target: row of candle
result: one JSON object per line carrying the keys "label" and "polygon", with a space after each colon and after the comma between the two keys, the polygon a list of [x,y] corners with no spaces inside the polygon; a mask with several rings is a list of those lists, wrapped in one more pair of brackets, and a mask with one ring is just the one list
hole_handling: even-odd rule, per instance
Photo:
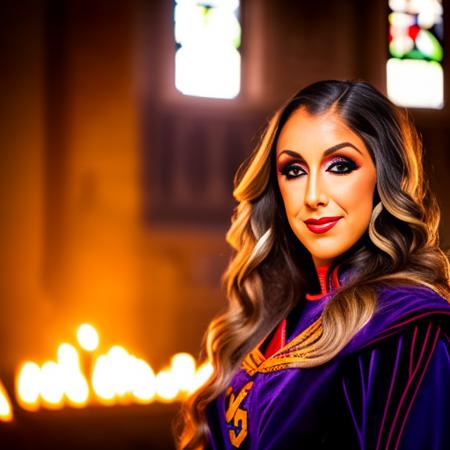
{"label": "row of candle", "polygon": [[[187,353],[178,353],[172,357],[168,366],[156,373],[146,361],[131,354],[123,347],[118,345],[112,346],[108,351],[93,358],[92,353],[98,348],[99,342],[98,333],[92,325],[84,324],[77,329],[77,341],[81,352],[73,345],[64,342],[58,346],[56,361],[47,361],[41,365],[31,361],[24,362],[17,372],[15,380],[15,393],[18,405],[29,411],[36,411],[41,408],[58,409],[68,406],[78,408],[94,404],[110,405],[121,404],[148,404],[154,401],[169,402],[181,400],[204,384],[212,374],[212,365],[206,362],[198,366],[193,356]],[[11,402],[6,390],[0,380],[0,421],[11,421],[13,417]]]}

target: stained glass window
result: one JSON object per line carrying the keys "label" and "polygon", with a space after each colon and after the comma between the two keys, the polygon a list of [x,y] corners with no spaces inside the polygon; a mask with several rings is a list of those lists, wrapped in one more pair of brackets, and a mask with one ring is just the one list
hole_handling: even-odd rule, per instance
{"label": "stained glass window", "polygon": [[389,0],[389,40],[387,68],[387,92],[392,101],[399,105],[409,107],[435,108],[439,109],[443,108],[443,95],[444,77],[442,63],[444,57],[443,40],[443,6],[441,0]]}
{"label": "stained glass window", "polygon": [[240,88],[240,58],[241,30],[239,19],[239,0],[176,0],[174,11],[176,52],[175,57],[175,84],[177,89],[184,94],[196,96],[220,98],[232,98],[238,95]]}

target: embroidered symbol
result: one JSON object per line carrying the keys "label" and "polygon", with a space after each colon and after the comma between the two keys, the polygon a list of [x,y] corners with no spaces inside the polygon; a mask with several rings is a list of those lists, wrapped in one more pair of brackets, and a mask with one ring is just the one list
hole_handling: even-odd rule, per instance
{"label": "embroidered symbol", "polygon": [[229,401],[225,416],[226,422],[229,423],[232,421],[232,425],[236,428],[240,427],[240,431],[230,430],[228,432],[231,444],[235,447],[239,447],[246,437],[248,432],[247,425],[247,411],[239,407],[246,397],[254,382],[252,381],[246,383],[237,396],[232,392],[232,387],[230,386],[225,393],[226,397],[229,397]]}

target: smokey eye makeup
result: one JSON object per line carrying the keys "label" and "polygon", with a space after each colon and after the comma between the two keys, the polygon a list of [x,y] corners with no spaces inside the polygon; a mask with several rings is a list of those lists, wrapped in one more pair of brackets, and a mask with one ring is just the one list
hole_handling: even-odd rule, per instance
{"label": "smokey eye makeup", "polygon": [[281,165],[279,169],[280,174],[285,176],[288,180],[295,178],[306,173],[302,167],[297,163],[291,161]]}
{"label": "smokey eye makeup", "polygon": [[[326,171],[338,175],[344,175],[350,173],[359,168],[359,165],[352,159],[348,157],[344,156],[334,156],[331,160],[327,162]],[[293,160],[289,160],[284,163],[280,164],[279,171],[281,175],[285,176],[287,180],[293,179],[298,177],[307,173],[298,161]]]}
{"label": "smokey eye makeup", "polygon": [[327,171],[338,174],[346,174],[351,172],[355,170],[359,167],[351,158],[341,156],[337,156],[331,160],[329,165],[327,167]]}

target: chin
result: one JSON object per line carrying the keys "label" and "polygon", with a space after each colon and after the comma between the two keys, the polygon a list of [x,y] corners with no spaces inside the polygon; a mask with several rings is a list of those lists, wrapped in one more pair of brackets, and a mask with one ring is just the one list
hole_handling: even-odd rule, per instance
{"label": "chin", "polygon": [[313,258],[314,259],[320,262],[320,265],[327,265],[333,261],[337,256],[338,255],[328,256],[318,256],[314,255]]}
{"label": "chin", "polygon": [[308,250],[312,256],[313,256],[319,260],[333,260],[346,251],[346,248],[335,248],[330,253],[330,249],[331,243],[328,247],[329,248],[320,249],[324,251],[317,251],[318,249],[317,248],[313,249],[308,249]]}

